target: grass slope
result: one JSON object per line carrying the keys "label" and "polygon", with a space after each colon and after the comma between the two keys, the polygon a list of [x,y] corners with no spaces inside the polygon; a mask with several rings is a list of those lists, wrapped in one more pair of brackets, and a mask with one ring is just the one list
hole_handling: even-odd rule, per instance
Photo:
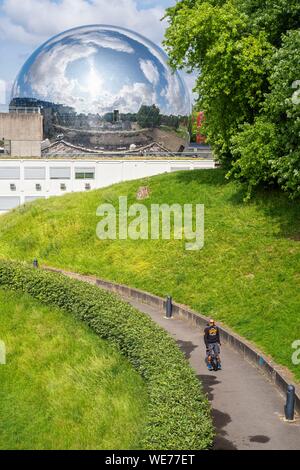
{"label": "grass slope", "polygon": [[0,290],[0,339],[5,342],[7,350],[7,365],[0,365],[0,381],[1,385],[0,398],[0,449],[133,449],[139,445],[139,436],[144,423],[147,398],[143,382],[139,376],[111,345],[102,340],[87,327],[57,309],[47,308],[26,295],[19,295],[16,301],[16,293]]}
{"label": "grass slope", "polygon": [[[213,316],[229,325],[250,340],[254,341],[266,352],[272,355],[276,361],[290,368],[300,381],[300,369],[292,364],[292,342],[300,337],[299,296],[300,268],[300,203],[288,201],[284,195],[269,191],[258,193],[250,203],[243,203],[243,194],[234,183],[227,183],[221,170],[201,170],[190,172],[181,172],[120,184],[105,189],[82,194],[72,194],[28,205],[0,218],[0,256],[31,261],[35,256],[43,263],[84,273],[94,274],[112,280],[141,288],[162,296],[172,294],[175,300],[187,304],[209,316]],[[184,241],[130,241],[99,241],[96,236],[96,226],[99,220],[95,210],[101,202],[111,202],[118,205],[118,196],[128,195],[130,203],[136,202],[136,193],[139,187],[148,185],[151,190],[151,197],[143,202],[148,205],[152,203],[205,203],[205,247],[196,253],[184,250]]]}

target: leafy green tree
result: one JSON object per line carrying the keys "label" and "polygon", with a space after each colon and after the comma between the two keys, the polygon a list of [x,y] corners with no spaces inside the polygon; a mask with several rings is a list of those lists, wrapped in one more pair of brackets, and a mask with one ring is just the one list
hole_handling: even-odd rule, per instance
{"label": "leafy green tree", "polygon": [[124,121],[136,122],[137,120],[137,113],[122,113],[120,116],[121,120]]}
{"label": "leafy green tree", "polygon": [[165,13],[170,25],[166,33],[165,44],[170,56],[170,62],[173,67],[185,68],[199,72],[195,90],[198,94],[197,108],[204,111],[206,118],[203,130],[214,150],[215,154],[224,166],[230,169],[228,176],[235,178],[247,184],[247,198],[251,195],[253,188],[259,184],[277,184],[293,197],[300,195],[300,163],[299,154],[300,118],[299,114],[300,92],[300,49],[299,45],[300,23],[300,0],[181,0]]}
{"label": "leafy green tree", "polygon": [[114,117],[114,116],[113,112],[109,112],[105,114],[104,115],[103,117],[104,121],[111,123],[113,123]]}
{"label": "leafy green tree", "polygon": [[281,46],[283,36],[290,30],[294,30],[299,28],[300,16],[300,1],[298,0],[236,0],[236,2],[242,12],[246,13],[250,19],[251,29],[254,34],[261,31],[265,31],[270,42],[277,47]]}
{"label": "leafy green tree", "polygon": [[273,49],[266,39],[265,34],[261,32],[258,36],[251,35],[249,23],[247,15],[238,10],[234,1],[222,2],[197,0],[189,2],[184,0],[166,11],[170,24],[166,34],[165,44],[171,59],[171,65],[198,71],[198,78],[195,91],[199,94],[197,107],[205,112],[206,118],[204,130],[219,160],[224,164],[230,163],[231,156],[230,145],[231,138],[236,132],[240,124],[253,121],[267,88],[266,59],[272,55]]}
{"label": "leafy green tree", "polygon": [[229,175],[247,183],[247,197],[251,196],[252,188],[263,182],[276,183],[292,197],[300,196],[300,78],[300,31],[296,30],[288,33],[283,39],[283,45],[274,55],[270,61],[271,72],[269,77],[270,91],[267,95],[260,114],[256,119],[253,125],[245,124],[239,133],[232,138],[232,150],[236,160]]}
{"label": "leafy green tree", "polygon": [[277,137],[276,126],[259,116],[252,125],[248,123],[244,124],[241,131],[232,137],[232,152],[236,159],[233,163],[231,169],[227,175],[227,179],[231,177],[246,185],[246,193],[245,200],[250,199],[254,188],[262,183],[267,184],[274,184],[275,180],[272,178],[273,172],[274,155],[276,155],[279,146],[279,142]]}
{"label": "leafy green tree", "polygon": [[173,115],[161,115],[161,122],[160,120],[161,125],[163,125],[171,127],[175,129],[178,129],[180,122],[179,116]]}
{"label": "leafy green tree", "polygon": [[140,109],[137,114],[137,122],[141,128],[150,128],[157,127],[159,126],[161,121],[160,110],[157,106],[154,105],[150,106],[142,105]]}
{"label": "leafy green tree", "polygon": [[281,187],[290,193],[293,197],[300,196],[300,30],[289,31],[283,39],[283,47],[276,53],[272,59],[272,72],[269,79],[271,87],[271,93],[266,97],[265,112],[269,120],[275,123],[280,141],[280,152],[273,165],[274,173]]}

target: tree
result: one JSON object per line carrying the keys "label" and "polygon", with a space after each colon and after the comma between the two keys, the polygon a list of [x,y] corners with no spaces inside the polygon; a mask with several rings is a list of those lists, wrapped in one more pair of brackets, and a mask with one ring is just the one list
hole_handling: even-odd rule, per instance
{"label": "tree", "polygon": [[272,72],[269,79],[271,88],[270,94],[266,98],[266,102],[264,107],[264,111],[268,119],[276,125],[277,134],[280,141],[280,150],[273,164],[274,173],[280,186],[285,190],[293,197],[300,196],[300,59],[300,30],[289,31],[283,38],[283,44],[273,57],[271,62],[272,66]]}
{"label": "tree", "polygon": [[140,109],[137,114],[137,122],[141,128],[152,128],[157,127],[159,126],[161,121],[160,110],[157,106],[154,105],[150,106],[142,105]]}
{"label": "tree", "polygon": [[105,114],[104,115],[103,117],[104,121],[105,121],[109,123],[113,123],[114,119],[114,115],[113,112],[109,112]]}
{"label": "tree", "polygon": [[292,31],[282,38],[282,46],[270,60],[270,66],[271,72],[269,77],[270,91],[267,95],[260,114],[256,119],[253,125],[245,124],[239,133],[232,138],[232,150],[236,160],[229,175],[247,184],[247,197],[251,196],[252,189],[261,182],[276,183],[292,197],[300,196],[300,80],[296,80],[300,75],[300,31]]}
{"label": "tree", "polygon": [[246,193],[245,200],[249,200],[252,195],[253,189],[262,183],[269,185],[275,183],[275,179],[273,176],[273,170],[274,156],[278,152],[279,142],[275,125],[262,117],[258,117],[252,125],[247,123],[242,126],[241,131],[232,137],[232,151],[236,159],[233,163],[231,169],[227,175],[227,179],[231,177],[246,185]]}
{"label": "tree", "polygon": [[229,168],[228,177],[233,177],[245,183],[247,187],[247,198],[251,195],[252,189],[260,183],[277,184],[293,197],[300,195],[300,163],[299,154],[300,118],[299,114],[300,96],[300,49],[299,45],[300,23],[300,0],[215,0],[182,0],[165,12],[169,23],[166,34],[165,45],[169,53],[172,66],[197,71],[198,77],[195,90],[198,94],[197,108],[204,111],[206,116],[204,131],[217,157],[225,167]]}
{"label": "tree", "polygon": [[206,118],[205,129],[208,139],[220,161],[226,165],[230,164],[231,157],[230,144],[231,138],[243,122],[252,122],[267,89],[266,59],[272,55],[273,49],[266,39],[265,34],[251,35],[247,16],[238,9],[233,1],[224,2],[196,0],[191,2],[184,0],[166,11],[170,24],[166,34],[165,44],[171,59],[171,64],[175,67],[186,67],[190,70],[198,70],[199,74],[195,90],[199,96],[197,107],[205,112]]}
{"label": "tree", "polygon": [[178,128],[180,124],[180,120],[179,116],[173,115],[161,115],[160,120],[160,124],[163,125],[174,128],[174,129],[178,129]]}
{"label": "tree", "polygon": [[236,0],[238,6],[250,19],[251,29],[254,34],[265,31],[269,42],[277,47],[281,47],[283,36],[289,31],[299,29],[300,13],[300,4],[299,0]]}

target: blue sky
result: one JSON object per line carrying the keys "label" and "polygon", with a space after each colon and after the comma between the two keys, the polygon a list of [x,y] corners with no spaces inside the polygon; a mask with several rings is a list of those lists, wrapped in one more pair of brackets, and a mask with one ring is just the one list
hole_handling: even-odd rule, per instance
{"label": "blue sky", "polygon": [[3,95],[1,98],[1,90],[5,81],[7,92],[9,92],[11,85],[24,62],[35,49],[53,35],[79,25],[100,23],[126,27],[134,30],[144,35],[156,43],[161,43],[166,25],[166,22],[160,22],[166,7],[176,4],[176,0],[0,0],[0,104],[3,110]]}

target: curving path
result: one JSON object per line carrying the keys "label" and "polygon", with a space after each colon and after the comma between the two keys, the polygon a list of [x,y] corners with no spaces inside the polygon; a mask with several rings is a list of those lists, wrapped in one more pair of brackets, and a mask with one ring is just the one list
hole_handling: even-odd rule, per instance
{"label": "curving path", "polygon": [[286,423],[282,419],[284,399],[273,385],[256,368],[239,356],[237,352],[227,346],[222,346],[222,354],[223,370],[216,372],[208,372],[204,361],[205,349],[201,332],[184,320],[176,318],[169,320],[165,319],[163,313],[148,305],[131,299],[122,298],[128,302],[136,308],[147,314],[173,336],[185,354],[191,365],[196,371],[212,404],[212,412],[217,434],[214,449],[237,449],[241,450],[252,449],[288,449],[292,450],[300,449],[300,422],[294,424]]}
{"label": "curving path", "polygon": [[[120,295],[122,299],[149,316],[172,335],[185,354],[187,359],[197,374],[207,394],[212,406],[212,412],[217,435],[214,446],[215,450],[296,450],[300,449],[300,418],[294,423],[287,423],[283,421],[283,410],[285,399],[264,375],[250,363],[246,361],[234,350],[224,344],[221,351],[223,371],[209,372],[204,362],[205,350],[202,333],[199,329],[178,317],[167,320],[164,316],[164,312],[140,301]],[[62,271],[67,275],[94,284],[96,280],[90,277]]]}

